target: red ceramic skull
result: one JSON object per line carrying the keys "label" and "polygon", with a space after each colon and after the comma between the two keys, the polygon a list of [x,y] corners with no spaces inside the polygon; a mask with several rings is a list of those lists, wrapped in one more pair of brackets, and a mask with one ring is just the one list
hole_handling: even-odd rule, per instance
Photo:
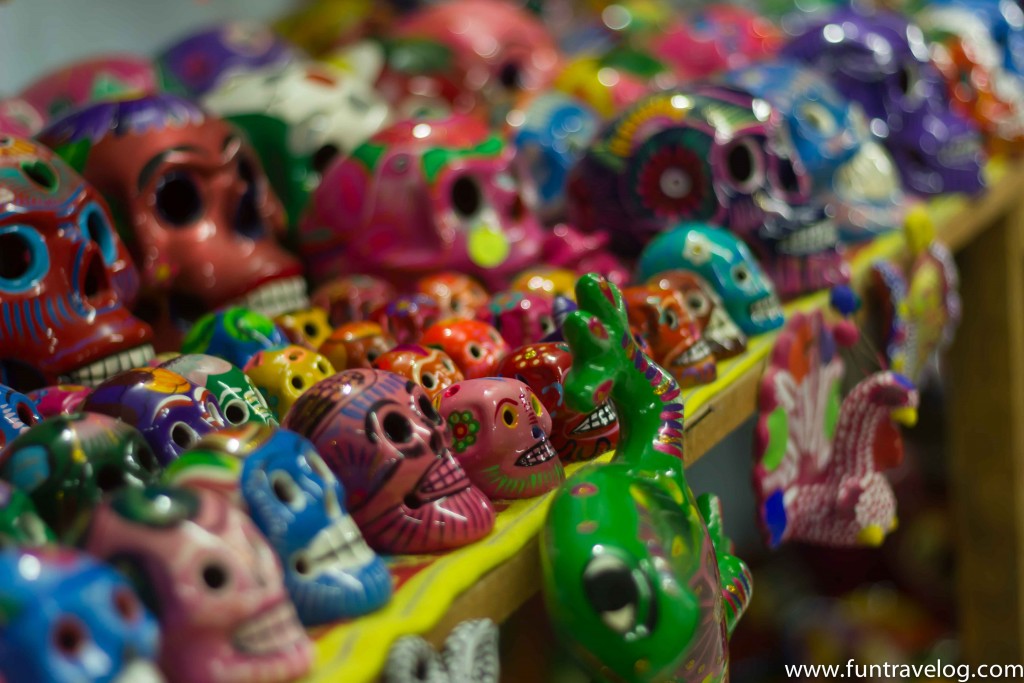
{"label": "red ceramic skull", "polygon": [[563,385],[565,377],[572,365],[572,356],[566,343],[545,343],[523,346],[508,354],[498,367],[498,375],[516,379],[530,386],[552,417],[552,428],[549,434],[562,462],[567,463],[591,459],[614,448],[618,440],[619,427],[616,414],[610,402],[602,403],[590,413],[581,413],[571,409],[565,401]]}
{"label": "red ceramic skull", "polygon": [[135,582],[140,595],[161,623],[160,665],[170,683],[285,683],[303,676],[311,666],[312,646],[284,589],[282,572],[276,556],[254,525],[224,497],[212,492],[194,492],[183,489],[127,488],[99,506],[94,515],[85,542],[88,552],[118,568]]}
{"label": "red ceramic skull", "polygon": [[441,349],[451,357],[467,379],[495,376],[498,363],[509,352],[509,346],[494,327],[484,322],[475,320],[446,320],[433,325],[424,333],[420,343],[425,346]]}
{"label": "red ceramic skull", "polygon": [[176,320],[194,320],[204,313],[231,304],[243,305],[270,317],[309,305],[299,262],[276,244],[274,237],[284,229],[284,213],[248,143],[230,125],[181,98],[162,94],[127,100],[96,103],[73,111],[53,122],[39,137],[48,145],[83,160],[83,175],[107,197],[142,273],[144,287],[157,302],[169,296],[169,315]]}
{"label": "red ceramic skull", "polygon": [[717,376],[715,360],[708,343],[703,339],[700,327],[689,311],[680,293],[650,285],[640,285],[622,290],[630,324],[647,340],[653,360],[670,372],[683,389],[713,381]]}
{"label": "red ceramic skull", "polygon": [[432,297],[425,294],[412,294],[397,297],[374,312],[370,317],[376,322],[400,344],[418,343],[425,330],[442,318],[438,302]]}
{"label": "red ceramic skull", "polygon": [[373,362],[380,356],[396,346],[396,341],[376,323],[368,322],[351,322],[336,328],[329,338],[320,346],[318,352],[327,358],[336,370],[354,368],[370,368]]}
{"label": "red ceramic skull", "polygon": [[489,297],[487,290],[475,279],[467,275],[451,271],[448,271],[424,277],[417,284],[417,289],[420,293],[430,296],[438,303],[442,317],[473,319],[486,305]]}
{"label": "red ceramic skull", "polygon": [[344,324],[368,319],[372,312],[395,297],[394,288],[384,280],[376,277],[364,275],[351,275],[330,280],[316,289],[311,296],[312,305],[327,310],[330,323],[336,327]]}
{"label": "red ceramic skull", "polygon": [[373,362],[373,367],[380,370],[391,372],[404,376],[422,386],[425,392],[432,401],[454,383],[463,381],[464,377],[452,360],[445,352],[435,348],[428,348],[418,345],[401,345],[382,355]]}
{"label": "red ceramic skull", "polygon": [[346,370],[315,385],[299,398],[281,425],[309,438],[348,492],[348,505],[367,542],[380,553],[426,553],[457,547],[482,538],[493,528],[494,510],[487,498],[473,486],[450,452],[450,433],[421,386],[396,374],[370,369]]}
{"label": "red ceramic skull", "polygon": [[109,217],[106,204],[97,192],[46,148],[32,141],[0,136],[0,321],[0,381],[22,391],[63,383],[95,385],[113,373],[145,363],[153,354],[150,328],[132,316],[127,307],[138,291],[138,274]]}
{"label": "red ceramic skull", "polygon": [[649,280],[648,284],[659,289],[677,292],[681,295],[687,309],[701,330],[702,335],[717,360],[731,358],[744,352],[747,347],[747,338],[730,317],[717,293],[702,277],[690,271],[674,270],[660,273]]}
{"label": "red ceramic skull", "polygon": [[439,412],[450,428],[455,456],[474,484],[491,499],[513,499],[534,497],[556,488],[564,479],[564,472],[556,451],[547,436],[552,426],[551,417],[529,386],[519,381],[506,378],[488,378],[463,381],[450,387],[441,394]]}

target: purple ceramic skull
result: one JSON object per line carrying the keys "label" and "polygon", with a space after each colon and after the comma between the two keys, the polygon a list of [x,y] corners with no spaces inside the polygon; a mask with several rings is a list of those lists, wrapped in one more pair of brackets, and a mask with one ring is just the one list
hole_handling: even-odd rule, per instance
{"label": "purple ceramic skull", "polygon": [[83,411],[101,413],[118,418],[136,427],[147,440],[162,465],[166,465],[175,459],[185,450],[195,445],[202,436],[226,425],[219,405],[210,391],[191,382],[178,374],[162,368],[143,368],[123,372],[102,383],[88,398],[82,406]]}
{"label": "purple ceramic skull", "polygon": [[844,95],[862,105],[869,119],[871,131],[883,138],[901,172],[906,188],[920,194],[931,195],[949,192],[977,192],[984,186],[981,172],[984,159],[979,133],[970,122],[950,110],[945,82],[929,60],[929,52],[921,30],[899,15],[883,11],[866,14],[850,9],[840,9],[811,23],[783,49],[783,54],[809,64],[824,72]]}

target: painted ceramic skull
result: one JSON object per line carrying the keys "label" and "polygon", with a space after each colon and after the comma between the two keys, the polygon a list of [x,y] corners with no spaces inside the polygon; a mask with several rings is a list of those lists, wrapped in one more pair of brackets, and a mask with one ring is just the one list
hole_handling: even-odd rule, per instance
{"label": "painted ceramic skull", "polygon": [[201,317],[190,329],[181,346],[182,354],[206,354],[218,357],[228,361],[237,367],[244,367],[253,356],[262,351],[281,347],[288,343],[284,332],[267,317],[252,310],[240,307],[233,307]]}
{"label": "painted ceramic skull", "polygon": [[567,345],[563,343],[542,343],[521,347],[508,354],[498,367],[498,376],[514,378],[528,385],[540,400],[552,419],[552,426],[549,434],[562,462],[567,463],[589,460],[613,449],[618,440],[619,426],[614,408],[610,402],[603,403],[589,413],[581,413],[571,409],[565,401],[563,385],[564,379],[572,364],[572,356]]}
{"label": "painted ceramic skull", "polygon": [[356,368],[370,368],[376,359],[396,346],[397,342],[376,323],[368,322],[354,322],[340,325],[319,348],[319,352],[329,360],[336,370]]}
{"label": "painted ceramic skull", "polygon": [[436,301],[440,309],[440,315],[445,318],[454,317],[472,319],[487,304],[489,297],[487,290],[474,278],[458,272],[449,271],[426,276],[417,283],[416,288],[420,293],[431,297]]}
{"label": "painted ceramic skull", "polygon": [[34,402],[27,396],[18,392],[7,386],[0,384],[0,451],[20,434],[43,420]]}
{"label": "painted ceramic skull", "polygon": [[0,136],[0,307],[5,323],[0,329],[0,381],[26,391],[61,382],[95,384],[117,371],[143,364],[152,356],[151,329],[131,315],[128,309],[138,292],[139,278],[126,249],[113,228],[104,200],[57,156],[36,142]]}
{"label": "painted ceramic skull", "polygon": [[449,320],[440,322],[427,329],[420,340],[421,345],[441,349],[453,360],[468,380],[493,376],[502,357],[508,353],[509,347],[498,331],[492,326],[482,321],[474,320]]}
{"label": "painted ceramic skull", "polygon": [[331,280],[314,290],[311,299],[313,305],[327,310],[330,323],[336,327],[346,323],[367,320],[372,312],[395,297],[394,288],[386,281],[380,278],[364,275],[348,275]]}
{"label": "painted ceramic skull", "polygon": [[34,402],[41,417],[46,418],[78,412],[83,403],[92,389],[81,385],[58,385],[35,390],[26,395]]}
{"label": "painted ceramic skull", "polygon": [[710,284],[721,298],[730,316],[745,334],[751,335],[764,333],[782,326],[784,315],[773,287],[744,243],[734,235],[720,228],[701,223],[686,223],[658,236],[649,243],[640,257],[637,268],[637,280],[643,282],[666,271],[681,270],[695,272]]}
{"label": "painted ceramic skull", "polygon": [[165,49],[157,59],[165,89],[193,98],[201,97],[220,84],[245,73],[273,66],[281,67],[296,59],[296,52],[290,45],[265,26],[250,22],[232,22],[203,28],[180,39]]}
{"label": "painted ceramic skull", "polygon": [[159,619],[164,636],[160,653],[161,668],[171,683],[283,683],[297,679],[309,671],[313,650],[283,587],[282,571],[274,554],[251,521],[215,493],[166,488],[125,489],[98,508],[86,538],[85,549],[131,576],[148,606]]}
{"label": "painted ceramic skull", "polygon": [[344,157],[388,123],[391,109],[366,81],[357,74],[344,72],[322,63],[297,61],[288,65],[241,74],[226,80],[203,98],[203,104],[210,111],[239,126],[253,142],[272,185],[284,204],[292,226],[297,223],[310,195],[333,159]]}
{"label": "painted ceramic skull", "polygon": [[422,276],[444,270],[456,270],[477,277],[490,289],[500,289],[511,276],[534,262],[540,254],[542,238],[540,225],[526,207],[517,181],[512,174],[513,150],[478,121],[461,115],[438,120],[405,120],[385,129],[357,148],[351,156],[333,165],[312,197],[309,211],[300,230],[300,248],[313,279],[320,281],[354,271],[380,276],[397,285],[413,285]]}
{"label": "painted ceramic skull", "polygon": [[27,548],[56,544],[56,536],[39,515],[30,497],[12,485],[0,481],[0,548],[14,547]]}
{"label": "painted ceramic skull", "polygon": [[441,308],[437,300],[426,294],[410,294],[397,297],[371,314],[371,318],[376,322],[392,337],[400,344],[418,343],[425,330],[442,318]]}
{"label": "painted ceramic skull", "polygon": [[20,93],[20,97],[32,105],[48,119],[60,116],[72,109],[101,100],[150,94],[158,91],[156,70],[152,61],[142,56],[124,53],[95,56],[66,65],[35,80]]}
{"label": "painted ceramic skull", "polygon": [[650,357],[672,375],[683,389],[713,381],[717,378],[716,361],[709,345],[704,339],[699,325],[679,292],[662,289],[652,285],[639,285],[621,290],[627,310],[630,326],[641,334],[648,343]]}
{"label": "painted ceramic skull", "polygon": [[0,99],[0,136],[22,137],[27,138],[32,137],[42,130],[45,125],[45,120],[43,114],[24,99],[17,97]]}
{"label": "painted ceramic skull", "polygon": [[446,389],[454,383],[463,381],[464,377],[462,373],[447,354],[439,349],[413,345],[400,345],[378,357],[371,365],[376,369],[394,373],[406,377],[421,386],[432,402]]}
{"label": "painted ceramic skull", "polygon": [[266,399],[273,414],[280,418],[287,413],[298,397],[312,386],[325,378],[335,374],[335,369],[327,358],[316,352],[299,346],[291,345],[280,348],[259,352],[247,363],[244,370]]}
{"label": "painted ceramic skull", "polygon": [[696,322],[701,331],[704,341],[709,345],[716,360],[721,360],[737,356],[747,349],[747,338],[733,321],[716,291],[704,278],[691,271],[676,270],[659,273],[648,279],[648,284],[659,289],[676,292],[680,294],[687,310]]}
{"label": "painted ceramic skull", "polygon": [[10,548],[0,551],[0,600],[4,605],[0,626],[0,680],[40,683],[72,683],[110,681],[157,681],[162,679],[154,664],[160,642],[160,634],[156,620],[142,604],[127,579],[78,550],[50,547],[34,549]]}
{"label": "painted ceramic skull", "polygon": [[839,9],[809,23],[783,50],[783,54],[809,64],[822,71],[843,94],[862,105],[869,119],[872,132],[883,138],[902,175],[905,188],[919,194],[931,195],[949,192],[978,192],[983,186],[981,141],[973,125],[950,110],[945,85],[936,69],[928,60],[928,51],[921,30],[898,15],[882,11],[866,15],[850,9]]}
{"label": "painted ceramic skull", "polygon": [[794,60],[779,59],[730,72],[722,77],[725,81],[766,100],[785,118],[789,134],[798,155],[813,181],[813,193],[821,201],[833,207],[843,242],[861,241],[895,229],[902,224],[906,202],[900,177],[892,158],[868,128],[866,118],[859,104],[848,101],[819,73]]}
{"label": "painted ceramic skull", "polygon": [[160,366],[184,377],[194,384],[207,389],[212,393],[224,416],[226,425],[237,427],[250,422],[277,426],[278,423],[260,392],[249,377],[239,368],[220,358],[204,354],[184,354],[164,363]]}
{"label": "painted ceramic skull", "polygon": [[552,425],[550,416],[530,387],[519,381],[506,378],[486,378],[460,382],[446,389],[441,395],[438,411],[451,429],[454,455],[473,483],[492,500],[535,497],[553,489],[564,480],[564,472],[556,450],[548,438]]}
{"label": "painted ceramic skull", "polygon": [[345,490],[307,439],[287,430],[261,430],[259,437],[247,440],[251,448],[241,455],[245,458],[241,473],[240,486],[249,514],[280,558],[284,569],[284,582],[303,624],[311,626],[363,615],[384,606],[391,594],[391,577],[385,564],[368,546],[345,505]]}
{"label": "painted ceramic skull", "polygon": [[499,333],[511,348],[538,342],[556,330],[553,314],[554,296],[538,293],[526,293],[515,291],[508,291],[494,294],[480,318],[489,322]]}
{"label": "painted ceramic skull", "polygon": [[208,311],[237,302],[272,317],[308,305],[300,263],[276,244],[274,236],[284,230],[284,211],[269,186],[258,159],[243,137],[230,125],[184,99],[164,94],[85,106],[52,122],[39,138],[49,145],[79,159],[85,177],[106,197],[142,275],[144,289],[153,300],[146,307],[166,306],[155,315],[162,321],[193,321]]}
{"label": "painted ceramic skull", "polygon": [[309,438],[348,492],[350,510],[370,545],[380,553],[423,553],[458,547],[477,540],[488,534],[494,523],[494,509],[484,495],[473,486],[450,452],[450,433],[421,387],[401,376],[377,370],[356,369],[344,371],[318,384],[299,398],[282,425]]}
{"label": "painted ceramic skull", "polygon": [[328,314],[326,310],[316,306],[305,309],[297,310],[276,317],[274,321],[281,329],[291,343],[315,350],[328,338],[333,331],[333,327],[328,320]]}
{"label": "painted ceramic skull", "polygon": [[64,543],[73,543],[84,529],[95,507],[103,498],[124,487],[141,487],[158,482],[160,467],[152,449],[137,429],[112,417],[94,413],[79,414],[50,418],[30,429],[8,444],[0,460],[0,476],[31,496],[36,508],[42,518]]}
{"label": "painted ceramic skull", "polygon": [[164,368],[143,368],[120,373],[102,383],[87,399],[82,407],[84,412],[96,412],[120,419],[134,426],[141,432],[162,465],[166,465],[192,446],[204,435],[225,426],[223,414],[212,393],[204,387],[196,385],[180,375]]}
{"label": "painted ceramic skull", "polygon": [[744,238],[759,255],[783,296],[791,296],[847,281],[849,273],[841,254],[836,227],[820,204],[811,202],[811,181],[788,142],[781,118],[765,101],[738,90],[715,87],[696,93],[677,91],[656,94],[632,106],[611,123],[573,172],[570,184],[570,219],[583,230],[612,232],[612,244],[625,253],[636,254],[648,239],[682,220],[704,220],[725,227]]}

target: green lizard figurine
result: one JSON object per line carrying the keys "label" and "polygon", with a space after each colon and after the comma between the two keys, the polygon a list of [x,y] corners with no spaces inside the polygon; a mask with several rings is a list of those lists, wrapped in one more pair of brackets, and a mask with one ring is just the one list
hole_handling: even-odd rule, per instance
{"label": "green lizard figurine", "polygon": [[751,577],[745,563],[731,554],[731,541],[724,535],[718,498],[707,494],[696,500],[685,479],[683,456],[683,406],[680,389],[672,376],[643,354],[631,335],[619,289],[593,273],[582,277],[575,287],[579,309],[565,321],[564,332],[573,354],[573,365],[565,380],[565,399],[572,408],[586,412],[610,397],[620,418],[620,442],[611,463],[586,467],[567,480],[555,494],[542,535],[543,585],[547,607],[557,633],[590,673],[601,680],[639,682],[684,681],[707,682],[728,680],[728,637],[751,598]]}

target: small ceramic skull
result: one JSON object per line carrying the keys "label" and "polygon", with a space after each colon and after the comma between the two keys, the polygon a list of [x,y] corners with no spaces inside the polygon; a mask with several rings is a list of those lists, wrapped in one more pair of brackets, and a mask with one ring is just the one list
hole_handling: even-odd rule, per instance
{"label": "small ceramic skull", "polygon": [[335,329],[331,336],[319,347],[319,353],[326,357],[337,370],[353,368],[370,368],[376,359],[396,346],[397,342],[376,322],[358,321],[344,324]]}
{"label": "small ceramic skull", "polygon": [[494,510],[487,498],[473,485],[450,452],[450,432],[422,388],[402,376],[376,370],[356,369],[343,371],[311,388],[297,401],[284,420],[283,426],[309,438],[348,492],[350,511],[373,549],[387,553],[425,553],[461,546],[486,536],[494,525]]}
{"label": "small ceramic skull", "polygon": [[489,322],[501,335],[510,347],[515,348],[522,345],[539,342],[545,337],[555,332],[555,324],[553,314],[554,296],[534,292],[526,293],[514,291],[508,291],[495,294],[479,317]]}
{"label": "small ceramic skull", "polygon": [[281,348],[258,352],[243,369],[266,399],[273,414],[280,418],[287,413],[298,397],[316,383],[334,374],[335,369],[327,358],[316,352],[299,346],[292,345]]}
{"label": "small ceramic skull", "polygon": [[317,306],[313,306],[307,309],[296,310],[279,316],[274,319],[275,324],[283,331],[291,343],[315,350],[328,338],[333,331],[333,327],[329,321],[327,311]]}
{"label": "small ceramic skull", "polygon": [[442,318],[441,308],[438,301],[432,296],[425,294],[410,294],[397,297],[372,313],[371,318],[376,322],[392,337],[400,344],[418,343],[425,330]]}
{"label": "small ceramic skull", "polygon": [[564,472],[556,450],[548,438],[551,427],[551,417],[529,386],[519,381],[505,378],[487,378],[459,382],[443,392],[439,401],[439,412],[451,430],[455,456],[471,480],[481,491],[494,500],[533,497],[553,489],[564,480]]}
{"label": "small ceramic skull", "polygon": [[664,272],[654,275],[648,280],[648,284],[660,289],[677,292],[681,295],[687,309],[702,331],[702,335],[717,360],[727,359],[743,353],[747,347],[747,339],[728,314],[720,297],[704,278],[693,272],[678,270]]}
{"label": "small ceramic skull", "polygon": [[125,489],[97,509],[84,542],[87,550],[130,576],[149,607],[159,619],[164,636],[160,654],[161,668],[171,683],[287,683],[307,673],[311,665],[312,648],[284,589],[281,569],[271,548],[246,516],[218,494],[177,488]]}
{"label": "small ceramic skull", "polygon": [[465,274],[450,271],[427,276],[421,279],[416,286],[419,292],[433,298],[440,308],[440,317],[445,318],[450,317],[472,319],[487,304],[489,297],[487,290],[475,279]]}
{"label": "small ceramic skull", "polygon": [[415,345],[400,345],[378,357],[373,363],[374,368],[404,376],[420,385],[432,402],[446,389],[454,383],[463,381],[464,377],[451,358],[443,350]]}
{"label": "small ceramic skull", "polygon": [[327,310],[330,323],[335,327],[351,322],[367,320],[372,312],[394,298],[395,294],[394,288],[383,279],[366,275],[349,275],[330,280],[313,291],[311,298],[313,305]]}
{"label": "small ceramic skull", "polygon": [[195,384],[210,390],[224,414],[225,421],[228,426],[238,426],[250,422],[262,423],[277,426],[277,421],[259,390],[244,372],[230,363],[217,357],[204,354],[185,354],[159,365],[184,377]]}
{"label": "small ceramic skull", "polygon": [[240,307],[234,307],[204,316],[195,323],[183,341],[181,351],[185,354],[206,354],[222,358],[237,367],[244,367],[252,357],[261,351],[282,347],[288,343],[284,332],[267,317],[254,311]]}
{"label": "small ceramic skull", "polygon": [[420,341],[422,345],[441,349],[451,357],[467,379],[473,379],[493,376],[498,363],[509,350],[509,346],[494,327],[484,322],[476,320],[449,320],[439,322],[426,330]]}

